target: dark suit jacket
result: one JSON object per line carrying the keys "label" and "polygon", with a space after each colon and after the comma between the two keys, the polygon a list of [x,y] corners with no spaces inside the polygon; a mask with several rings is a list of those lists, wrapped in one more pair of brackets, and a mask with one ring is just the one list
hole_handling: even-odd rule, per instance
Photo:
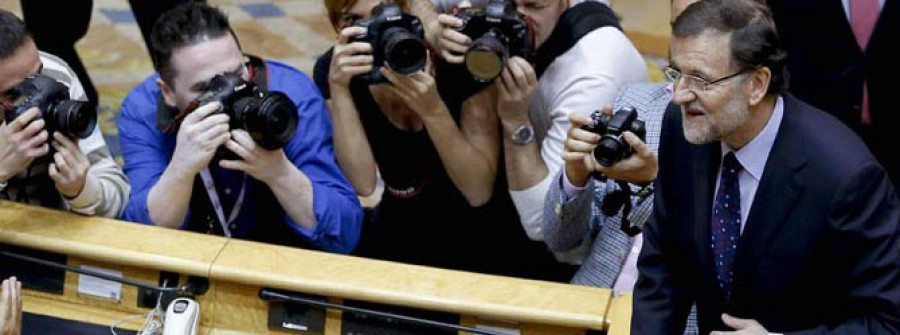
{"label": "dark suit jacket", "polygon": [[[896,128],[900,126],[900,120],[893,86],[900,77],[900,48],[896,47],[900,31],[900,0],[886,0],[865,52],[860,49],[840,0],[767,0],[788,53],[789,89],[795,96],[833,115],[862,135],[864,140],[888,172],[896,185],[900,185],[900,157],[896,150]],[[861,126],[862,87],[864,77],[867,81],[870,101],[870,113],[873,124],[871,128]]]}
{"label": "dark suit jacket", "polygon": [[831,116],[790,96],[785,96],[784,116],[755,196],[737,251],[731,303],[727,306],[717,283],[710,244],[710,221],[714,191],[721,155],[719,142],[701,146],[689,144],[683,137],[680,108],[671,104],[663,123],[659,152],[659,167],[653,217],[645,226],[643,247],[638,263],[640,275],[634,294],[633,334],[670,334],[681,333],[692,302],[696,301],[701,334],[715,330],[730,330],[721,323],[720,315],[725,312],[737,317],[755,319],[772,332],[808,331],[812,333],[887,334],[900,332],[900,243],[898,229],[900,206],[892,185],[882,169],[855,134]]}

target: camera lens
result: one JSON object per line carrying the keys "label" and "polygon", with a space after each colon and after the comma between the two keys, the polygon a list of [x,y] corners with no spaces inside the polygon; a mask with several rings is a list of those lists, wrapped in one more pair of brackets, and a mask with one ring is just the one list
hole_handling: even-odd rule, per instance
{"label": "camera lens", "polygon": [[394,27],[387,29],[385,34],[384,51],[385,60],[394,72],[406,75],[411,74],[424,68],[427,56],[426,47],[422,40],[408,30],[402,28]]}
{"label": "camera lens", "polygon": [[264,103],[262,110],[263,117],[269,134],[280,143],[279,147],[282,147],[292,139],[297,127],[298,117],[296,108],[290,100],[276,99],[271,99],[269,103]]}
{"label": "camera lens", "polygon": [[625,148],[623,143],[619,139],[608,136],[603,136],[593,152],[594,156],[598,163],[605,167],[609,167],[615,164],[622,156]]}
{"label": "camera lens", "polygon": [[67,135],[73,135],[79,138],[86,138],[91,134],[96,125],[97,119],[97,115],[96,110],[92,110],[85,102],[70,100],[63,100],[54,106],[49,108],[48,113],[50,114],[48,118],[56,122],[55,128]]}
{"label": "camera lens", "polygon": [[235,102],[235,110],[242,126],[260,146],[268,150],[274,150],[284,147],[293,137],[296,131],[298,119],[297,110],[292,101],[285,94],[278,92],[271,92],[260,98],[254,97],[242,98]]}
{"label": "camera lens", "polygon": [[466,53],[465,60],[466,67],[476,80],[483,82],[490,82],[500,75],[504,66],[508,52],[506,46],[497,38],[491,34],[486,34],[474,41],[472,45]]}

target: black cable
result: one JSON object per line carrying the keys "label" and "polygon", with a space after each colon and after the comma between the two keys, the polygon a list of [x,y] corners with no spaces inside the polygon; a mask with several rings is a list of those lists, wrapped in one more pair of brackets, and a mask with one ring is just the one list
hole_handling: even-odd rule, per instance
{"label": "black cable", "polygon": [[160,287],[141,282],[109,275],[104,273],[88,269],[78,268],[41,259],[1,250],[0,255],[49,267],[82,274],[107,280],[134,286],[145,289],[163,293],[174,293],[179,294],[186,293],[193,290],[187,285],[180,287]]}
{"label": "black cable", "polygon": [[359,314],[371,315],[384,318],[390,318],[409,323],[419,324],[442,329],[450,328],[454,330],[486,335],[508,335],[508,333],[467,327],[431,320],[384,312],[332,303],[298,297],[273,291],[268,289],[262,289],[260,292],[260,298],[267,300],[273,299],[298,303],[309,306],[323,308],[331,308]]}

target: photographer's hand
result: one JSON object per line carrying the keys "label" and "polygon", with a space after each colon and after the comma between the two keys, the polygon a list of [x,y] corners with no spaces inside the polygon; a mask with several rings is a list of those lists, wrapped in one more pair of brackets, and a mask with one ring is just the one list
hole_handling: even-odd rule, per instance
{"label": "photographer's hand", "polygon": [[611,179],[628,182],[634,184],[643,185],[651,182],[656,179],[658,171],[658,163],[656,154],[651,151],[648,145],[634,134],[628,131],[623,133],[624,140],[636,151],[631,156],[609,167],[604,167],[598,164],[598,170]]}
{"label": "photographer's hand", "polygon": [[53,162],[49,167],[49,175],[54,182],[57,189],[61,194],[70,199],[76,198],[82,191],[86,183],[88,172],[91,165],[88,159],[81,151],[76,140],[72,140],[63,135],[62,133],[56,132],[52,144],[57,151],[53,156]]}
{"label": "photographer's hand", "polygon": [[183,121],[177,134],[176,145],[171,163],[177,171],[191,178],[208,165],[219,147],[229,140],[231,135],[229,131],[229,116],[224,113],[218,113],[222,103],[214,102],[200,107],[186,116]]}
{"label": "photographer's hand", "polygon": [[500,79],[495,81],[499,92],[498,103],[498,114],[502,121],[527,121],[528,117],[528,111],[533,95],[537,91],[538,82],[533,67],[524,59],[520,57],[513,57],[508,60],[505,68],[501,74]]}
{"label": "photographer's hand", "polygon": [[35,107],[30,109],[11,122],[0,125],[0,182],[5,182],[23,170],[35,159],[48,153],[50,147],[47,143],[48,133],[44,128],[45,123],[43,119],[33,120],[40,115],[40,111]]}
{"label": "photographer's hand", "polygon": [[15,277],[11,277],[3,280],[0,296],[0,334],[5,335],[16,335],[21,334],[22,310],[22,304],[21,283]]}
{"label": "photographer's hand", "polygon": [[232,131],[231,139],[225,144],[227,148],[239,156],[242,160],[223,160],[219,162],[220,167],[244,172],[267,185],[286,212],[294,222],[307,229],[315,229],[317,220],[313,207],[313,185],[307,176],[287,158],[283,149],[267,150],[259,146],[245,130],[238,129]]}
{"label": "photographer's hand", "polygon": [[468,49],[472,42],[470,38],[457,30],[462,27],[464,23],[461,19],[451,15],[445,14],[438,14],[438,26],[441,31],[437,33],[437,45],[441,56],[448,62],[458,64],[464,62],[465,59],[464,54]]}
{"label": "photographer's hand", "polygon": [[329,73],[329,82],[332,87],[332,91],[343,88],[347,88],[351,80],[354,76],[366,73],[372,70],[373,55],[371,55],[372,49],[371,44],[362,42],[348,42],[352,37],[366,33],[366,28],[353,26],[341,30],[337,43],[334,47]]}
{"label": "photographer's hand", "polygon": [[244,172],[256,179],[268,184],[274,182],[279,176],[284,175],[288,171],[295,168],[293,164],[288,160],[283,149],[267,150],[258,145],[246,131],[242,129],[236,129],[231,131],[231,139],[225,143],[225,147],[235,153],[242,160],[221,160],[219,163],[220,167]]}
{"label": "photographer's hand", "polygon": [[596,146],[600,138],[598,134],[582,129],[582,126],[592,123],[591,117],[572,112],[568,116],[571,126],[568,132],[564,145],[563,159],[565,163],[566,175],[572,185],[579,187],[583,187],[587,182],[591,173],[600,166],[593,157],[592,151]]}
{"label": "photographer's hand", "polygon": [[[407,75],[398,74],[384,66],[380,71],[391,84],[392,82],[394,90],[401,98],[415,113],[424,118],[435,113],[448,113],[446,106],[437,91],[435,80],[433,76],[424,71],[420,71]],[[430,67],[426,66],[426,70]]]}

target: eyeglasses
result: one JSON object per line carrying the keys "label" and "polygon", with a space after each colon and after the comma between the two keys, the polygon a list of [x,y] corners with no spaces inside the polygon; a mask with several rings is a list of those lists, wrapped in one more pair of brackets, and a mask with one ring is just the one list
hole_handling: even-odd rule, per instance
{"label": "eyeglasses", "polygon": [[711,81],[692,75],[683,75],[681,71],[670,66],[663,71],[668,80],[672,82],[677,86],[679,79],[684,78],[686,83],[686,88],[695,92],[700,91],[709,91],[711,86],[721,83],[727,80],[738,76],[746,72],[746,70],[741,70],[737,72],[719,79]]}

